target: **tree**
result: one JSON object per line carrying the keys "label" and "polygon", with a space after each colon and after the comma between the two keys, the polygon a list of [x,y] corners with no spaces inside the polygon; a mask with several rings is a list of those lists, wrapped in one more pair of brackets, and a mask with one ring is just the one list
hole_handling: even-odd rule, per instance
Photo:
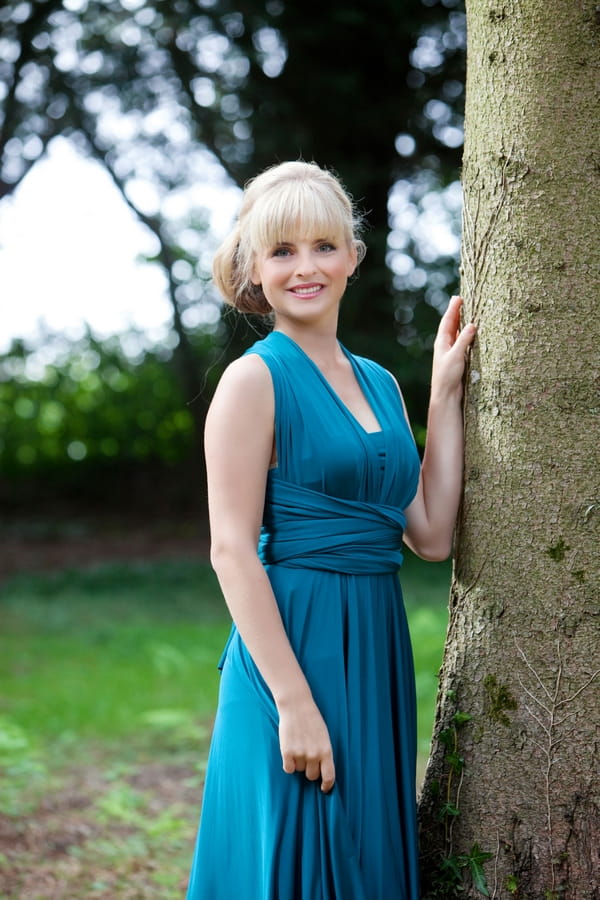
{"label": "tree", "polygon": [[501,3],[472,0],[467,6],[468,38],[462,277],[468,316],[474,316],[480,328],[467,379],[465,493],[457,531],[448,638],[442,670],[433,748],[420,805],[425,895],[475,897],[587,900],[600,897],[599,547],[600,501],[598,437],[600,316],[598,312],[600,177],[597,88],[600,59],[598,5],[590,0],[568,5],[556,0],[525,0]]}
{"label": "tree", "polygon": [[[461,139],[464,21],[460,0],[375,0],[370,4],[335,0],[325,5],[309,0],[300,4],[278,0],[68,0],[9,0],[0,10],[2,33],[0,76],[7,88],[0,92],[0,197],[10,194],[56,134],[66,135],[106,167],[124,198],[157,239],[156,261],[164,268],[179,344],[176,353],[189,396],[195,396],[199,376],[188,337],[192,328],[211,329],[235,355],[241,348],[228,327],[215,322],[215,297],[208,284],[207,269],[214,247],[195,199],[198,182],[217,169],[237,184],[278,159],[302,156],[336,168],[361,207],[367,211],[369,253],[345,306],[342,337],[358,352],[373,355],[396,370],[406,388],[415,421],[424,421],[429,364],[428,339],[437,325],[438,311],[455,285],[455,259],[450,255],[440,260],[428,259],[408,233],[389,247],[388,195],[396,179],[420,176],[415,193],[443,187],[455,179]],[[408,276],[385,266],[401,251],[415,261]],[[398,353],[397,339],[414,344],[411,355]],[[435,282],[425,286],[425,271],[435,268]]]}

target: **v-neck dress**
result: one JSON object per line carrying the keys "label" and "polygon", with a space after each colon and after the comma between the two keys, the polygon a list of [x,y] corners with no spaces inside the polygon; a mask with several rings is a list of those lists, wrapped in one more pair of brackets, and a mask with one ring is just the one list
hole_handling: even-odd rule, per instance
{"label": "v-neck dress", "polygon": [[420,462],[395,383],[389,373],[373,362],[344,351],[382,430],[368,433],[350,412],[316,366],[290,337],[275,331],[247,351],[259,355],[271,373],[274,387],[277,466],[269,472],[259,553],[269,577],[290,641],[330,732],[337,780],[328,795],[301,773],[283,773],[278,734],[278,714],[270,692],[234,625],[222,657],[220,694],[209,755],[201,820],[186,900],[418,900],[417,840],[415,786],[416,714],[413,659],[398,575],[406,508],[416,494]]}

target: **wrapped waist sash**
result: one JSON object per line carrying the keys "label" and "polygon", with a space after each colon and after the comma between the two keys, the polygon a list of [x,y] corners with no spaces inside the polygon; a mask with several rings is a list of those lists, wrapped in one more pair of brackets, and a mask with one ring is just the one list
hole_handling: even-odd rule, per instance
{"label": "wrapped waist sash", "polygon": [[269,481],[264,521],[259,546],[259,555],[264,565],[279,564],[289,567],[306,568],[350,574],[372,574],[396,572],[402,562],[402,537],[406,521],[403,511],[395,507],[338,498],[273,478]]}

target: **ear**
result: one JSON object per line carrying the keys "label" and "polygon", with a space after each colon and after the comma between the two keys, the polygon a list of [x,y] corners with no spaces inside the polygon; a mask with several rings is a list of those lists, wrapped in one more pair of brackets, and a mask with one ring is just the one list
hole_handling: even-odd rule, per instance
{"label": "ear", "polygon": [[355,242],[352,242],[349,248],[349,250],[348,277],[354,274],[358,264],[358,255],[357,248]]}

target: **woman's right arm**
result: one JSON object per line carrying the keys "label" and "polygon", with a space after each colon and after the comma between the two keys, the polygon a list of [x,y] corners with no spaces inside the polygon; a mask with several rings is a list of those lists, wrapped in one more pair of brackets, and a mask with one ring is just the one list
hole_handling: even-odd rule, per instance
{"label": "woman's right arm", "polygon": [[303,771],[310,780],[321,778],[323,791],[331,790],[335,777],[332,749],[327,727],[313,699],[310,688],[289,642],[269,580],[257,553],[268,471],[272,459],[274,436],[274,400],[271,376],[264,362],[254,353],[241,358],[228,367],[217,388],[206,419],[205,440],[211,544],[211,560],[233,620],[249,652],[272,693],[279,715],[279,733],[283,767],[286,772]]}

